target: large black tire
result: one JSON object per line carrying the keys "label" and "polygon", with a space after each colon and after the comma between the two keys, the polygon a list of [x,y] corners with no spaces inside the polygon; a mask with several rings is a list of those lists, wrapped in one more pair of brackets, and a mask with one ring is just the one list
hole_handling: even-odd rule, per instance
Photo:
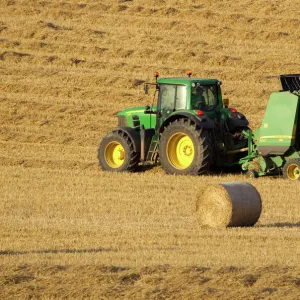
{"label": "large black tire", "polygon": [[125,133],[119,130],[109,133],[104,137],[100,143],[98,150],[98,157],[99,163],[102,169],[109,171],[122,172],[126,171],[130,172],[135,170],[139,162],[139,155],[134,151],[134,147],[133,142]]}
{"label": "large black tire", "polygon": [[[195,123],[188,119],[178,119],[165,128],[160,137],[159,154],[161,164],[166,173],[172,174],[193,175],[199,175],[208,172],[212,161],[213,149],[211,142],[211,138],[208,132],[198,127]],[[193,147],[191,147],[191,142]]]}
{"label": "large black tire", "polygon": [[282,172],[285,179],[296,180],[300,180],[300,159],[298,158],[293,158],[295,159],[290,159],[290,160],[286,162],[283,168]]}

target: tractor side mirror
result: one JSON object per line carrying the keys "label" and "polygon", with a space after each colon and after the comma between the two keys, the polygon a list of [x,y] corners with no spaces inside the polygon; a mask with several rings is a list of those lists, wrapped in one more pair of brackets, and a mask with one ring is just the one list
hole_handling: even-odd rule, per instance
{"label": "tractor side mirror", "polygon": [[223,99],[223,103],[225,108],[227,108],[229,105],[229,100],[230,99],[227,98]]}
{"label": "tractor side mirror", "polygon": [[146,114],[150,114],[151,113],[150,108],[149,104],[148,106],[147,104],[145,107],[144,113]]}
{"label": "tractor side mirror", "polygon": [[148,93],[149,88],[147,84],[144,85],[144,90],[145,94],[149,94]]}

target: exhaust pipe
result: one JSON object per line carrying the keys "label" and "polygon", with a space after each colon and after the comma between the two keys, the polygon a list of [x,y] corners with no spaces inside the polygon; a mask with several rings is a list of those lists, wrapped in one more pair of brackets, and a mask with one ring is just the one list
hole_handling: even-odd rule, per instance
{"label": "exhaust pipe", "polygon": [[140,128],[141,145],[141,149],[140,158],[141,161],[145,161],[145,130],[144,125],[141,125]]}

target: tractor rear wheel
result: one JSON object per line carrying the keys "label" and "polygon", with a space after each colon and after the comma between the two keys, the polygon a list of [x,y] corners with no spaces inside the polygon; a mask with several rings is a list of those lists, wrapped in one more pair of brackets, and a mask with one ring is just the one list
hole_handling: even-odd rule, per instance
{"label": "tractor rear wheel", "polygon": [[190,119],[179,119],[170,124],[163,132],[161,136],[159,148],[159,156],[162,167],[167,173],[171,174],[194,175],[198,175],[207,172],[211,163],[212,153],[211,137],[208,132],[198,127]]}
{"label": "tractor rear wheel", "polygon": [[283,176],[285,179],[296,180],[300,180],[300,159],[298,158],[293,158],[295,159],[291,159],[285,163],[285,164],[282,171],[283,172]]}
{"label": "tractor rear wheel", "polygon": [[120,131],[116,131],[109,133],[104,137],[100,143],[98,150],[98,158],[100,166],[104,170],[121,172],[124,171],[133,171],[138,164],[138,154],[134,151],[134,147],[133,142],[124,132]]}

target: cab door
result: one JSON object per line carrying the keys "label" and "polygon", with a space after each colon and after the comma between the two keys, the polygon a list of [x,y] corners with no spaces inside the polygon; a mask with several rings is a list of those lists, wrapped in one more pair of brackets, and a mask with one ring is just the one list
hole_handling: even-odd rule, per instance
{"label": "cab door", "polygon": [[160,128],[163,123],[174,111],[187,108],[187,87],[188,86],[184,85],[160,84],[160,91],[158,101],[157,125],[157,128]]}

